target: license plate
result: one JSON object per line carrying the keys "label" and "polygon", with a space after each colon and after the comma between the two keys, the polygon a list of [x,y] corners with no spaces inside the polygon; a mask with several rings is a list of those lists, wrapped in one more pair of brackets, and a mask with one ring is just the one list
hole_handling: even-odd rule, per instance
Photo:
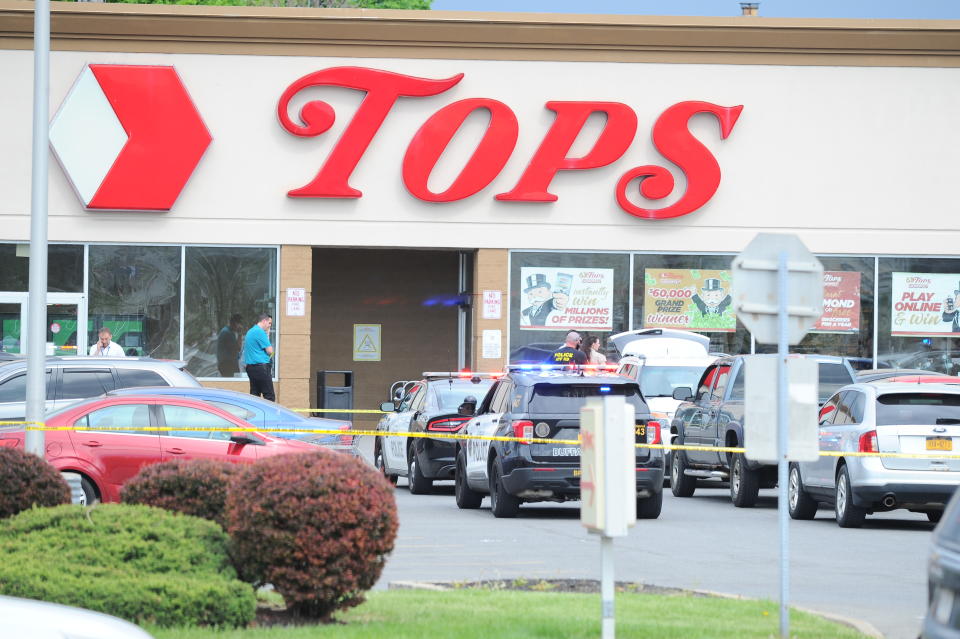
{"label": "license plate", "polygon": [[573,472],[573,477],[581,477],[581,469],[574,469]]}
{"label": "license plate", "polygon": [[947,451],[952,451],[952,438],[946,437],[927,437],[926,442],[926,450]]}

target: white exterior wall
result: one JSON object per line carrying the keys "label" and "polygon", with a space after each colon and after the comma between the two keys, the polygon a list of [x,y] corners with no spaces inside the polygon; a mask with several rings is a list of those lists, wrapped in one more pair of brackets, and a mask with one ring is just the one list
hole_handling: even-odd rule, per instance
{"label": "white exterior wall", "polygon": [[[757,231],[797,232],[816,253],[956,254],[960,228],[956,195],[960,162],[960,69],[548,62],[53,52],[51,60],[51,118],[86,63],[175,65],[214,139],[172,211],[165,213],[86,212],[54,159],[50,179],[50,240],[59,241],[163,242],[253,244],[683,251],[740,251]],[[345,65],[376,68],[436,79],[465,73],[458,86],[434,98],[400,98],[355,171],[350,183],[365,194],[359,200],[291,199],[285,193],[312,180],[363,96],[347,89],[312,89],[298,96],[297,106],[311,96],[330,101],[338,114],[334,128],[318,138],[298,138],[284,131],[276,117],[276,105],[284,89],[302,75],[325,68]],[[493,97],[512,107],[520,123],[520,140],[505,169],[489,187],[464,201],[441,204],[422,202],[405,191],[400,166],[410,137],[437,108],[468,97]],[[687,99],[745,108],[730,137],[721,142],[715,117],[696,115],[693,130],[718,158],[723,178],[713,199],[693,214],[671,220],[640,220],[624,212],[615,201],[615,183],[626,170],[642,164],[660,164],[672,169],[682,189],[682,176],[658,154],[650,141],[651,127],[664,108]],[[560,197],[556,203],[498,203],[492,196],[512,189],[554,118],[544,105],[549,100],[600,100],[625,102],[636,110],[640,124],[635,142],[620,160],[604,169],[559,172],[549,189]],[[0,133],[0,240],[25,240],[29,237],[32,51],[0,51]],[[442,191],[472,152],[486,118],[469,119],[435,172],[430,186]],[[591,148],[598,125],[579,139],[574,152]],[[648,208],[663,208],[665,202],[645,202]]]}

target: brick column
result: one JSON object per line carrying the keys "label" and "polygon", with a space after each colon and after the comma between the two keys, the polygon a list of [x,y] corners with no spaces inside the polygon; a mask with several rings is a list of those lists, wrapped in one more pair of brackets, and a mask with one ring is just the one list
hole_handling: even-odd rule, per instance
{"label": "brick column", "polygon": [[[471,369],[484,372],[501,370],[507,362],[509,345],[508,340],[508,324],[509,302],[508,293],[509,271],[509,252],[505,249],[479,249],[476,254],[474,269],[475,302],[473,306],[473,319],[472,354]],[[483,294],[485,290],[501,291],[502,306],[500,319],[483,319]],[[483,358],[483,346],[482,339],[484,330],[501,330],[501,357],[494,359]]]}
{"label": "brick column", "polygon": [[[289,408],[310,408],[310,386],[312,375],[310,368],[311,340],[312,247],[286,245],[281,247],[280,260],[280,289],[278,314],[279,318],[279,346],[278,350],[279,368],[279,383],[277,387],[277,401]],[[306,289],[305,316],[286,316],[286,298],[288,288],[302,288]]]}

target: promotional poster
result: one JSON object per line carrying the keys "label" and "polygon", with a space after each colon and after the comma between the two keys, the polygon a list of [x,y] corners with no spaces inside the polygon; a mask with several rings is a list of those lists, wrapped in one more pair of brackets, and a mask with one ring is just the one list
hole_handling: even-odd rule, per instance
{"label": "promotional poster", "polygon": [[535,267],[522,267],[521,272],[521,330],[578,330],[599,332],[612,330],[614,269],[590,269]]}
{"label": "promotional poster", "polygon": [[732,305],[730,272],[725,270],[685,269],[669,269],[653,268],[645,269],[644,328],[665,328],[693,330],[705,332],[734,332],[736,328],[736,318]]}
{"label": "promotional poster", "polygon": [[860,328],[860,316],[861,300],[860,296],[861,276],[860,272],[824,271],[824,287],[823,314],[811,330],[820,333],[857,333]]}
{"label": "promotional poster", "polygon": [[960,336],[960,328],[958,303],[960,296],[960,274],[902,273],[893,272],[892,277],[892,293],[891,334],[895,336]]}

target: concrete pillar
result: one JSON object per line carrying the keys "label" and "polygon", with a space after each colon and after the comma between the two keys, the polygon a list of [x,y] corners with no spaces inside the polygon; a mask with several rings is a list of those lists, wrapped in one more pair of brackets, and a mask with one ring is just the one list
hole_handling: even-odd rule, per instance
{"label": "concrete pillar", "polygon": [[[289,408],[312,408],[310,401],[310,387],[313,375],[310,364],[311,344],[312,268],[312,247],[286,245],[281,247],[280,262],[280,289],[278,314],[279,318],[279,382],[277,386],[277,401]],[[301,288],[306,290],[305,315],[291,317],[286,315],[287,290],[291,288]]]}
{"label": "concrete pillar", "polygon": [[[509,273],[509,251],[505,249],[478,249],[474,263],[475,301],[473,308],[473,316],[472,357],[471,368],[476,371],[489,372],[502,370],[508,360],[509,351],[508,330],[509,299],[508,295]],[[485,290],[501,291],[502,306],[500,319],[483,319],[483,294]],[[483,358],[483,330],[500,330],[501,342],[501,358]]]}

